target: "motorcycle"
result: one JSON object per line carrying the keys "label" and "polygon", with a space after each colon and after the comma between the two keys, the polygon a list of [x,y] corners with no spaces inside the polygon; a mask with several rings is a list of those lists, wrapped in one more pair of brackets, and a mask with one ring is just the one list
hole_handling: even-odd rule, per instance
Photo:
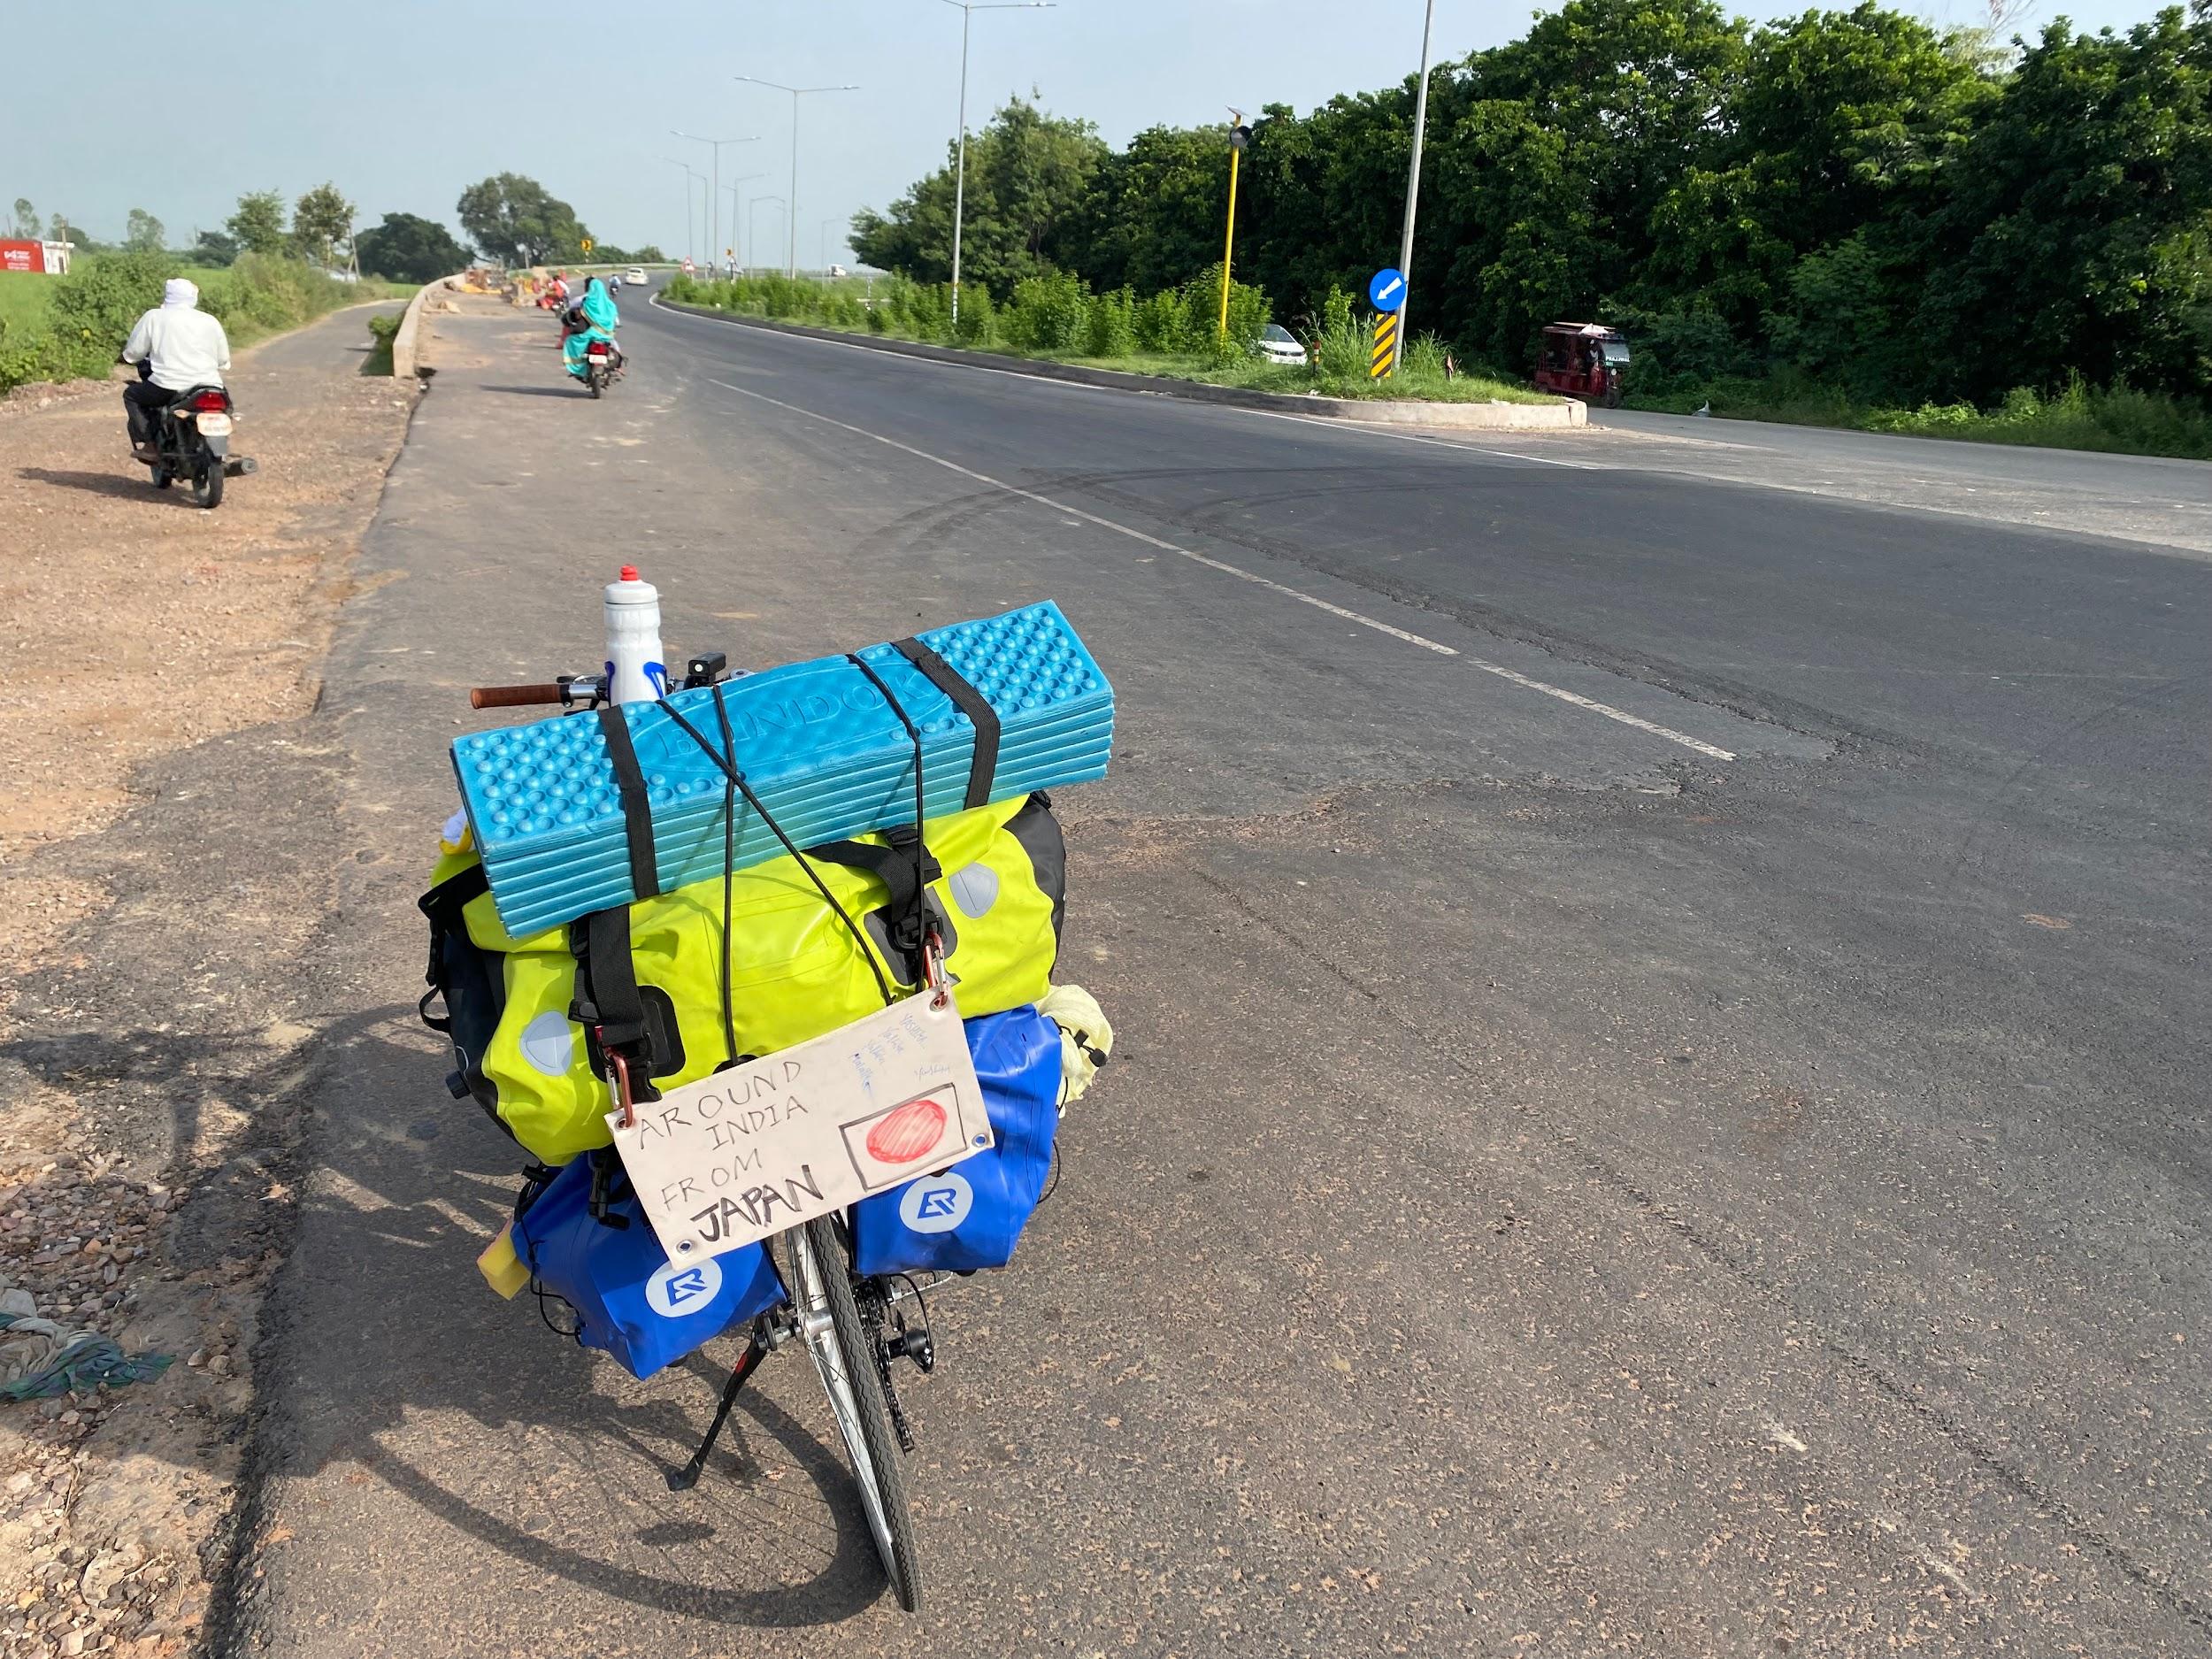
{"label": "motorcycle", "polygon": [[154,429],[154,455],[147,460],[155,488],[166,489],[179,478],[188,481],[194,503],[211,511],[220,504],[227,479],[257,472],[257,463],[251,458],[228,455],[235,408],[226,388],[203,384],[176,394],[160,412]]}
{"label": "motorcycle", "polygon": [[610,340],[595,340],[586,344],[584,380],[593,398],[601,397],[603,388],[623,376],[624,358],[618,348]]}

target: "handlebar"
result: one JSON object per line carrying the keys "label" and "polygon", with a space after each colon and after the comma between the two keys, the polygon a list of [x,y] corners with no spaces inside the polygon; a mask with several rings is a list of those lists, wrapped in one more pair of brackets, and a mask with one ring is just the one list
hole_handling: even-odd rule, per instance
{"label": "handlebar", "polygon": [[568,686],[557,683],[474,687],[469,693],[471,708],[477,710],[522,707],[549,704],[565,705],[571,699]]}

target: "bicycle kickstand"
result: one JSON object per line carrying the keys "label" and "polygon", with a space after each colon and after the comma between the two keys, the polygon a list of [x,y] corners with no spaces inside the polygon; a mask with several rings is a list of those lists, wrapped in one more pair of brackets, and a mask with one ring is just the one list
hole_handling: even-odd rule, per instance
{"label": "bicycle kickstand", "polygon": [[702,1442],[684,1469],[665,1474],[667,1488],[672,1492],[688,1491],[695,1486],[733,1407],[740,1391],[770,1349],[757,1325],[747,1349],[733,1367],[730,1379],[723,1389],[717,1410]]}

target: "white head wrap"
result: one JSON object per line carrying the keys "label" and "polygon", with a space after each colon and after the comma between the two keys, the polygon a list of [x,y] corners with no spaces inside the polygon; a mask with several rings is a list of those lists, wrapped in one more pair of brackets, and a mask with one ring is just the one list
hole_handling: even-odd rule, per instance
{"label": "white head wrap", "polygon": [[195,283],[185,278],[171,278],[165,283],[163,303],[164,308],[194,308],[199,301],[199,290]]}

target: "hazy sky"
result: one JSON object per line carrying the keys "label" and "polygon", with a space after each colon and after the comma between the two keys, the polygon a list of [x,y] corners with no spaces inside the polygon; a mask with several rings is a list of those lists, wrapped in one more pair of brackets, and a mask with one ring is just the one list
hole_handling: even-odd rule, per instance
{"label": "hazy sky", "polygon": [[[744,198],[789,196],[792,99],[731,79],[746,73],[801,87],[854,81],[863,90],[803,99],[797,225],[801,264],[837,257],[853,211],[884,204],[940,159],[956,128],[961,14],[943,0],[647,0],[586,4],[575,0],[227,0],[211,9],[150,7],[142,0],[7,0],[10,74],[0,104],[0,205],[27,196],[43,215],[59,208],[104,239],[119,237],[127,209],[142,205],[165,221],[173,244],[221,224],[242,190],[275,187],[289,196],[334,178],[371,223],[391,209],[445,219],[465,184],[503,169],[535,175],[608,242],[684,249],[683,173],[663,157],[709,169],[710,151],[667,135],[672,127],[718,137],[763,135],[722,150],[723,178],[767,173],[741,187]],[[968,103],[972,127],[1010,93],[1037,91],[1054,112],[1089,117],[1115,142],[1153,123],[1194,124],[1276,100],[1304,111],[1336,92],[1383,87],[1417,67],[1422,0],[1062,0],[1054,10],[977,12]],[[1530,8],[1487,0],[1436,0],[1439,61],[1523,33]],[[2029,29],[2062,10],[2083,27],[2125,26],[2158,10],[2153,0],[2078,0],[2033,13]],[[783,209],[769,204],[757,212],[764,262],[784,248]],[[1978,0],[1924,0],[1956,16],[1972,16]],[[1804,9],[1784,0],[1751,0],[1759,15]]]}

